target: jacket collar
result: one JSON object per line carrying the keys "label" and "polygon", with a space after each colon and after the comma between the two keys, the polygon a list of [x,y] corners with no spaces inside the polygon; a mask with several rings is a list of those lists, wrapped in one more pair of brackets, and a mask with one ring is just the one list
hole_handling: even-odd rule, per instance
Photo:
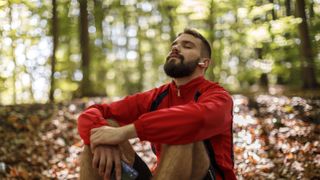
{"label": "jacket collar", "polygon": [[178,97],[180,96],[184,96],[190,93],[194,94],[196,90],[197,90],[201,87],[199,85],[205,81],[204,75],[199,77],[195,78],[190,81],[187,83],[178,87],[176,85],[174,81],[173,80],[170,84],[170,90],[171,88],[172,92],[176,92]]}

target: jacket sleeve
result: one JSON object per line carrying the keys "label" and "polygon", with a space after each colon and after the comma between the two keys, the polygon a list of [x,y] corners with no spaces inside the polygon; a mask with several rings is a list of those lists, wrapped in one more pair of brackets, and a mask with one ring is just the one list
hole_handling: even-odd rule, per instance
{"label": "jacket sleeve", "polygon": [[106,119],[112,119],[116,121],[121,125],[129,124],[136,120],[142,114],[148,111],[149,104],[151,103],[152,99],[156,92],[156,89],[141,93],[139,93],[131,96],[127,96],[127,97],[119,101],[114,102],[110,104],[98,104],[90,106],[86,110],[82,112],[78,118],[78,132],[80,136],[83,140],[85,144],[90,144],[90,133],[91,129],[100,127],[106,125],[108,125]]}
{"label": "jacket sleeve", "polygon": [[228,93],[224,91],[217,92],[211,91],[207,91],[199,97],[198,102],[191,102],[186,104],[158,110],[141,115],[138,120],[134,122],[138,137],[142,140],[146,140],[158,143],[171,144],[185,144],[206,139],[213,136],[221,134],[231,128],[230,123],[232,123],[232,108],[233,104],[232,99]]}

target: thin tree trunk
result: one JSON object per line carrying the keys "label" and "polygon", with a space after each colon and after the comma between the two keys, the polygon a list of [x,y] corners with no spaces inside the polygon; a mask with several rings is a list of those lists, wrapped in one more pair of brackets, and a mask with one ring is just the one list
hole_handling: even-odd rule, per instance
{"label": "thin tree trunk", "polygon": [[15,35],[12,26],[12,21],[13,23],[12,16],[12,6],[11,1],[8,1],[9,11],[9,15],[10,31],[11,29],[10,36],[11,40],[12,38],[11,47],[11,54],[14,65],[13,74],[13,80],[12,84],[13,92],[13,104],[16,104],[17,97],[16,96],[16,73],[17,67],[15,55]]}
{"label": "thin tree trunk", "polygon": [[103,27],[103,20],[105,16],[105,14],[107,10],[106,7],[104,10],[103,5],[103,1],[101,0],[94,0],[94,18],[96,30],[96,40],[99,40],[99,44],[95,44],[94,59],[94,66],[96,70],[95,76],[96,81],[94,82],[94,86],[97,87],[94,92],[97,95],[102,96],[106,96],[105,85],[105,83],[100,83],[106,81],[107,68],[102,64],[105,63],[106,57],[106,52],[105,54],[106,47],[104,34]]}
{"label": "thin tree trunk", "polygon": [[291,16],[292,15],[291,10],[291,0],[285,0],[286,14],[286,16]]}
{"label": "thin tree trunk", "polygon": [[54,74],[56,70],[55,67],[56,61],[56,57],[55,55],[58,43],[58,22],[57,9],[57,5],[56,0],[52,0],[52,26],[51,31],[53,38],[53,44],[51,62],[51,78],[50,76],[51,83],[49,95],[49,100],[50,102],[54,102],[54,98],[55,82]]}
{"label": "thin tree trunk", "polygon": [[310,14],[309,12],[310,15],[310,19],[314,17],[315,16],[314,7],[314,0],[311,0],[309,10]]}
{"label": "thin tree trunk", "polygon": [[145,73],[143,57],[142,48],[142,42],[141,44],[142,38],[142,34],[141,30],[142,31],[138,23],[138,65],[139,77],[137,89],[139,93],[140,92],[143,90],[144,74]]}
{"label": "thin tree trunk", "polygon": [[[211,46],[211,52],[213,52],[214,48],[214,46],[213,48],[215,38],[214,36],[215,30],[214,9],[214,0],[211,0],[210,3],[210,7],[209,14],[210,12],[208,19],[207,18],[207,23],[209,27],[209,35],[208,39]],[[215,81],[213,80],[215,79],[214,72],[214,65],[216,61],[218,61],[219,60],[212,57],[214,57],[214,53],[212,53],[211,58],[212,59],[210,64],[208,68],[208,76],[209,80]],[[218,64],[219,63],[215,64],[218,65]]]}
{"label": "thin tree trunk", "polygon": [[103,30],[103,22],[104,14],[102,6],[102,1],[100,0],[94,0],[94,17],[96,30],[97,38],[102,41],[101,44],[102,42],[101,46],[103,47],[103,41],[104,37]]}
{"label": "thin tree trunk", "polygon": [[165,8],[167,10],[170,29],[170,41],[173,42],[175,40],[176,36],[174,28],[175,23],[174,18],[175,18],[173,14],[173,10],[175,8],[169,5]]}
{"label": "thin tree trunk", "polygon": [[277,18],[276,13],[274,9],[274,0],[269,0],[270,3],[272,3],[273,7],[271,11],[272,16],[272,20],[276,20]]}
{"label": "thin tree trunk", "polygon": [[89,42],[88,23],[88,17],[87,4],[87,0],[78,0],[80,5],[80,14],[79,21],[80,31],[80,37],[81,57],[82,61],[81,66],[81,68],[83,76],[80,87],[80,95],[81,97],[85,96],[89,96],[91,93],[91,84],[89,76],[90,76],[90,59]]}
{"label": "thin tree trunk", "polygon": [[315,67],[312,50],[311,42],[310,40],[308,27],[305,9],[305,1],[303,0],[296,0],[296,16],[302,19],[302,21],[299,25],[299,33],[301,44],[300,42],[301,62],[301,66],[303,86],[304,89],[313,89],[317,88],[318,84],[316,80],[315,71],[314,67]]}

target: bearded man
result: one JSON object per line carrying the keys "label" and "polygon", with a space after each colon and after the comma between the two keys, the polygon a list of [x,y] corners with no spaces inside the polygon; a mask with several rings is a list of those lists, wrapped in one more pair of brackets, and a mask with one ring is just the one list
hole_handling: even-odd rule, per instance
{"label": "bearded man", "polygon": [[[172,44],[164,66],[165,73],[172,78],[172,82],[151,90],[126,97],[110,104],[97,104],[89,107],[78,117],[78,131],[85,145],[81,161],[80,179],[111,179],[111,173],[115,179],[120,180],[122,168],[121,161],[125,162],[134,168],[138,173],[137,179],[181,180],[214,179],[224,179],[231,180],[236,179],[233,162],[233,155],[232,126],[233,118],[232,114],[233,102],[228,92],[216,83],[206,80],[204,74],[211,61],[211,49],[207,40],[194,29],[186,29],[179,34]],[[127,139],[136,138],[137,136],[141,140],[151,142],[153,150],[157,157],[157,168],[152,172],[133,150]]]}

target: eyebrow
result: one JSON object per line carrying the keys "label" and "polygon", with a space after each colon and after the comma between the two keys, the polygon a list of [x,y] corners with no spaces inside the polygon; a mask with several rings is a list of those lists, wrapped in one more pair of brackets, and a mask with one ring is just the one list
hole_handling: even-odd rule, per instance
{"label": "eyebrow", "polygon": [[[193,42],[186,40],[182,40],[181,43],[184,44],[190,44],[194,46],[196,46]],[[170,45],[173,46],[178,43],[177,42],[177,41],[175,41]]]}

